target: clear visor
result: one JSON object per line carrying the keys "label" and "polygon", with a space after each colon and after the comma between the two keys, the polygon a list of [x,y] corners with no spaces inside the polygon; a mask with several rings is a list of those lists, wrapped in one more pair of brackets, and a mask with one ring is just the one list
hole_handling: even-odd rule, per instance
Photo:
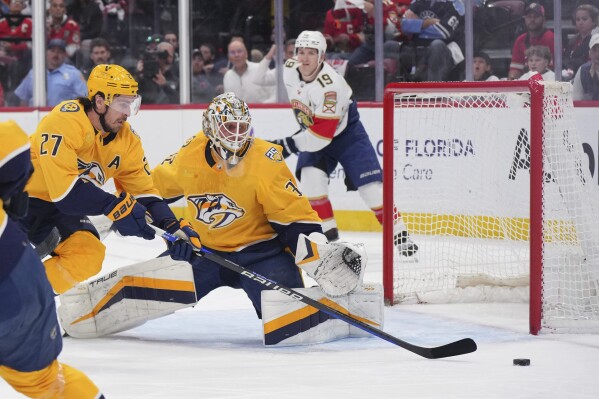
{"label": "clear visor", "polygon": [[245,143],[253,136],[253,130],[250,124],[244,121],[228,121],[221,124],[219,128],[219,137],[221,144],[230,151],[236,152],[244,148]]}
{"label": "clear visor", "polygon": [[128,116],[133,116],[137,114],[139,110],[141,103],[141,96],[137,95],[133,96],[120,95],[114,97],[112,101],[108,106],[117,112],[122,113]]}

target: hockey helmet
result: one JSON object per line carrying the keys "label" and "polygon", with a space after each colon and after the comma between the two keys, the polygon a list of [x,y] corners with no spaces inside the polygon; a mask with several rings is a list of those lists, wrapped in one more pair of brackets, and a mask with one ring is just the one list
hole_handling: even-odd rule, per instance
{"label": "hockey helmet", "polygon": [[319,59],[326,53],[327,45],[326,40],[322,33],[318,31],[304,31],[299,34],[296,40],[295,45],[295,53],[296,57],[299,48],[313,48],[318,50]]}
{"label": "hockey helmet", "polygon": [[141,104],[141,96],[137,95],[138,87],[138,83],[126,69],[116,64],[99,64],[91,72],[87,82],[88,90],[88,98],[92,99],[97,93],[103,93],[106,105],[130,116],[135,115],[138,111]]}
{"label": "hockey helmet", "polygon": [[224,160],[232,165],[237,164],[245,154],[253,139],[253,130],[251,126],[251,118],[247,104],[236,96],[231,92],[226,92],[214,98],[210,103],[203,115],[202,127],[204,132],[210,140],[217,154]]}

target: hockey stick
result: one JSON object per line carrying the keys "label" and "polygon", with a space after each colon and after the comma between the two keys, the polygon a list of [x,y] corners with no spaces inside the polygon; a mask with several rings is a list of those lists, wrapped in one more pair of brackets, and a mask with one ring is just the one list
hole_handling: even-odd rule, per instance
{"label": "hockey stick", "polygon": [[[414,353],[428,359],[435,359],[461,355],[476,351],[477,347],[476,343],[470,338],[463,339],[444,345],[432,348],[419,346],[409,343],[384,332],[365,323],[302,294],[290,288],[281,285],[271,280],[207,250],[203,248],[196,255],[205,258],[256,282],[271,290],[277,291],[292,298],[315,308],[331,316],[346,322],[351,325]],[[154,226],[152,226],[160,237],[172,242],[178,238]]]}
{"label": "hockey stick", "polygon": [[46,238],[38,245],[34,247],[34,249],[40,259],[43,259],[51,253],[58,245],[60,243],[61,237],[57,227],[54,227],[50,232]]}

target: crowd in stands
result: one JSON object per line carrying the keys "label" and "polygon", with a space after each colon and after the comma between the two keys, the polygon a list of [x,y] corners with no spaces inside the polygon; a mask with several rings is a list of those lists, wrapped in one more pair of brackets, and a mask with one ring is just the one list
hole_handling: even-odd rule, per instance
{"label": "crowd in stands", "polygon": [[[157,17],[149,12],[148,1],[122,0],[47,0],[46,20],[47,105],[52,106],[64,99],[85,93],[85,80],[94,65],[113,62],[123,65],[138,79],[144,104],[178,104],[180,99],[179,54],[178,32],[171,13],[164,11],[159,15],[162,29],[147,28],[143,24]],[[382,0],[384,29],[383,60],[385,83],[393,81],[459,81],[465,79],[464,18],[466,11],[461,0]],[[474,0],[475,44],[472,70],[474,80],[524,79],[539,72],[547,80],[555,80],[553,20],[547,15],[553,2],[540,0]],[[269,39],[238,31],[230,31],[225,42],[215,42],[214,37],[194,39],[191,61],[191,102],[206,103],[223,91],[233,91],[246,102],[277,102],[276,67],[273,57],[274,32]],[[370,91],[374,92],[374,0],[329,0],[329,8],[323,12],[318,26],[301,26],[293,29],[299,31],[308,28],[321,30],[327,41],[327,61],[346,78],[358,100],[369,100]],[[32,104],[31,7],[28,0],[0,0],[0,106],[26,106]],[[563,45],[561,80],[573,82],[576,99],[599,99],[599,48],[598,10],[599,0],[579,0],[562,10],[568,23],[563,33]],[[487,28],[489,15],[499,15],[498,9],[507,9],[511,17],[509,24],[513,40],[503,45],[510,58],[503,66],[495,48],[487,48],[483,36],[496,34]],[[293,56],[293,34],[286,32],[285,60]]]}

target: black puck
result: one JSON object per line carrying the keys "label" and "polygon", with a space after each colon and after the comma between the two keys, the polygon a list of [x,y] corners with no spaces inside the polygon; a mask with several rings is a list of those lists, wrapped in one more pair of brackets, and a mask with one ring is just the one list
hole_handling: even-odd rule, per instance
{"label": "black puck", "polygon": [[529,366],[530,364],[530,359],[518,358],[520,359],[513,359],[513,365],[522,366]]}

